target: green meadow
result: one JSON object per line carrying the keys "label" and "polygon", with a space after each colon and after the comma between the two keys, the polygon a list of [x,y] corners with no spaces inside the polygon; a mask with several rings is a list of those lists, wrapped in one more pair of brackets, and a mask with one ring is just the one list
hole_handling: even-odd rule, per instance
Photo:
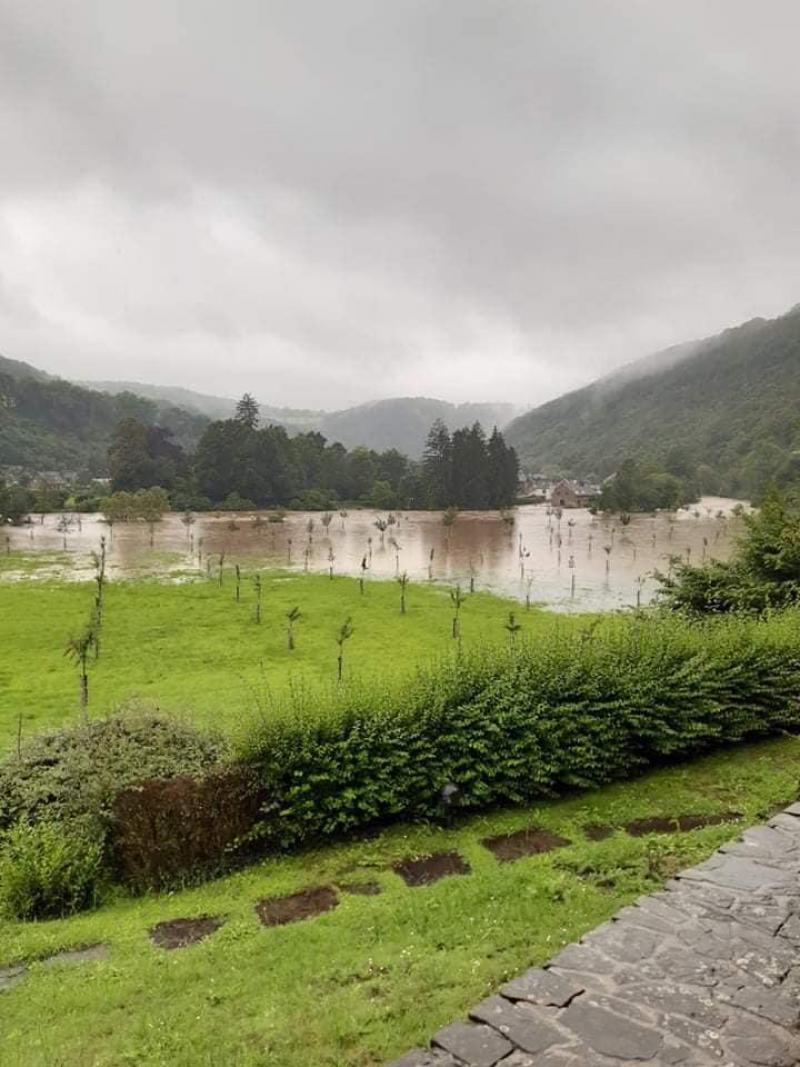
{"label": "green meadow", "polygon": [[[146,580],[111,582],[106,586],[100,658],[89,666],[90,714],[96,715],[139,702],[204,726],[232,733],[290,691],[327,692],[337,679],[337,632],[349,617],[354,631],[343,650],[345,682],[379,688],[438,658],[454,655],[459,643],[451,637],[454,611],[449,589],[435,584],[408,583],[405,615],[400,610],[401,589],[397,581],[365,582],[363,595],[356,579],[315,574],[261,573],[261,623],[256,622],[257,596],[252,574],[242,572],[238,602],[233,566],[223,572],[223,581],[187,576],[182,581]],[[78,713],[78,672],[65,653],[66,640],[84,627],[94,596],[93,583],[39,579],[0,581],[0,752],[15,744],[21,720],[22,737],[76,720]],[[585,618],[561,616],[478,592],[467,596],[459,612],[463,648],[509,641],[506,625],[510,611],[516,614],[520,639],[560,627],[585,625]],[[294,626],[295,650],[288,649],[287,613],[297,606],[302,614]],[[7,567],[15,572],[31,562],[13,555]]]}

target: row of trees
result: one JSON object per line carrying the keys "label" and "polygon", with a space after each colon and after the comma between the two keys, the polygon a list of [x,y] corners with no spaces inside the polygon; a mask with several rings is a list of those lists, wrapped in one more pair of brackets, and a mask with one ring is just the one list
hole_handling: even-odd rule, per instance
{"label": "row of trees", "polygon": [[519,467],[516,451],[506,445],[503,437],[496,427],[488,439],[479,423],[450,433],[441,419],[435,421],[428,435],[422,463],[422,477],[428,506],[438,508],[452,506],[468,509],[502,508],[513,504],[518,493]]}
{"label": "row of trees", "polygon": [[208,506],[257,507],[289,506],[328,509],[345,500],[387,509],[439,507],[490,508],[512,505],[517,492],[518,466],[515,454],[495,428],[488,440],[479,424],[450,433],[440,421],[432,426],[422,463],[413,462],[395,449],[379,452],[365,448],[347,449],[339,443],[330,444],[317,431],[290,437],[284,428],[275,425],[259,426],[258,405],[248,393],[239,401],[234,418],[212,422],[205,430],[193,455],[187,455],[166,430],[127,417],[118,424],[108,453],[112,491],[125,493],[161,485],[169,494],[173,508],[200,510]]}

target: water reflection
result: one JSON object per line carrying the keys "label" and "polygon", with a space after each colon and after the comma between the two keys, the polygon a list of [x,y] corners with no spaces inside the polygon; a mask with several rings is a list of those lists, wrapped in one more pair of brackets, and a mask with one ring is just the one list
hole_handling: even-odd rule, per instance
{"label": "water reflection", "polygon": [[84,576],[102,534],[108,539],[108,570],[112,577],[180,574],[190,571],[216,574],[222,556],[226,567],[238,562],[244,567],[283,567],[385,579],[407,572],[411,580],[432,580],[492,591],[566,610],[608,609],[650,601],[654,591],[653,570],[667,570],[672,555],[694,562],[728,558],[741,528],[741,519],[731,513],[737,501],[709,496],[694,507],[674,513],[632,516],[626,526],[618,516],[593,516],[584,509],[565,510],[560,518],[542,504],[516,508],[511,523],[495,512],[460,513],[452,526],[444,525],[442,513],[353,511],[348,514],[288,513],[282,523],[270,522],[267,513],[196,515],[192,523],[173,513],[151,528],[144,524],[116,524],[111,531],[98,516],[84,516],[69,523],[57,515],[46,516],[42,524],[9,530],[11,550],[68,553],[70,566],[55,564],[39,573]]}

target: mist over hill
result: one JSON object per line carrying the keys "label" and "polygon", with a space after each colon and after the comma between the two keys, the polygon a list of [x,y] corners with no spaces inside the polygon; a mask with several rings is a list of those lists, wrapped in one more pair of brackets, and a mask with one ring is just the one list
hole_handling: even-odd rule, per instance
{"label": "mist over hill", "polygon": [[750,497],[772,480],[786,485],[800,476],[800,305],[774,320],[755,319],[703,340],[680,345],[648,357],[594,383],[541,406],[514,420],[505,433],[527,470],[600,478],[611,473],[628,457],[655,461],[680,474],[696,473],[703,490]]}
{"label": "mist over hill", "polygon": [[[262,402],[259,406],[262,421],[283,425],[289,433],[320,432],[331,442],[340,442],[348,448],[361,446],[381,451],[393,448],[415,459],[421,455],[427,433],[435,419],[439,418],[452,430],[478,421],[489,431],[495,424],[502,430],[519,409],[510,403],[472,403],[456,404],[426,397],[405,397],[379,400],[332,412],[271,406]],[[178,387],[162,386],[148,383],[104,381],[81,384],[113,394],[123,390],[153,399],[170,403],[214,419],[224,419],[232,416],[236,399],[213,396]]]}

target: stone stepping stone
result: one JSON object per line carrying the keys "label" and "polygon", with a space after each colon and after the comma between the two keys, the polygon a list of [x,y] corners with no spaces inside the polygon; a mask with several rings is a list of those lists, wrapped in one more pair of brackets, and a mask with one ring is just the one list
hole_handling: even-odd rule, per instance
{"label": "stone stepping stone", "polygon": [[344,884],[339,886],[342,891],[350,894],[364,896],[373,896],[380,895],[382,891],[382,887],[378,882],[372,881],[365,882]]}
{"label": "stone stepping stone", "polygon": [[109,958],[110,952],[108,945],[101,943],[91,945],[76,949],[64,950],[41,960],[42,965],[48,967],[58,965],[74,965],[86,962],[105,960]]}
{"label": "stone stepping stone", "polygon": [[629,821],[624,827],[627,833],[636,837],[644,836],[651,833],[665,833],[688,832],[695,829],[718,825],[741,819],[742,814],[734,811],[715,815],[705,815],[687,814],[675,816],[653,817]]}
{"label": "stone stepping stone", "polygon": [[570,841],[548,830],[535,827],[529,827],[513,833],[484,838],[481,843],[493,853],[500,862],[513,862],[524,857],[548,852],[569,845]]}
{"label": "stone stepping stone", "polygon": [[333,887],[323,886],[306,889],[280,898],[266,898],[258,902],[254,908],[263,926],[271,927],[309,919],[334,909],[338,904],[338,897]]}
{"label": "stone stepping stone", "polygon": [[447,876],[469,874],[472,870],[458,852],[445,852],[396,862],[392,866],[393,871],[397,874],[411,887],[417,887],[431,884]]}
{"label": "stone stepping stone", "polygon": [[22,980],[27,971],[27,965],[22,964],[11,965],[0,968],[0,992],[12,988]]}
{"label": "stone stepping stone", "polygon": [[167,950],[174,950],[199,942],[214,933],[223,925],[225,920],[218,917],[204,916],[193,918],[177,918],[156,924],[150,931],[151,940],[158,946]]}
{"label": "stone stepping stone", "polygon": [[615,832],[615,828],[606,824],[589,824],[583,828],[586,836],[590,841],[595,842],[603,841],[609,837]]}

